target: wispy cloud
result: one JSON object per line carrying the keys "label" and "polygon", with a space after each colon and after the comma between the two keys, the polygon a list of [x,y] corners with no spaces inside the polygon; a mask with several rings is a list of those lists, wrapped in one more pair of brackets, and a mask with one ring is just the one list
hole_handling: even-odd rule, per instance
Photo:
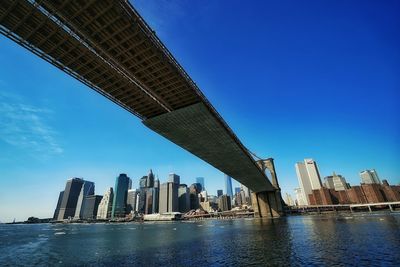
{"label": "wispy cloud", "polygon": [[51,117],[52,110],[39,108],[29,104],[24,103],[22,98],[21,98],[16,95],[6,93],[0,91],[0,139],[9,144],[19,148],[41,156],[48,156],[63,153],[63,150],[56,139],[57,132],[45,122]]}

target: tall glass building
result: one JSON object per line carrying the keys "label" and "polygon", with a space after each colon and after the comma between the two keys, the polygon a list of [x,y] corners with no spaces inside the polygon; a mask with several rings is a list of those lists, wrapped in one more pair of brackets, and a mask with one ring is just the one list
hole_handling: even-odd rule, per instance
{"label": "tall glass building", "polygon": [[128,190],[131,183],[131,179],[125,174],[120,174],[116,179],[114,190],[114,197],[112,209],[112,218],[119,217],[125,217],[126,213],[127,197]]}
{"label": "tall glass building", "polygon": [[202,186],[202,190],[204,191],[205,190],[205,186],[204,177],[197,177],[196,179],[196,183],[200,183]]}
{"label": "tall glass building", "polygon": [[64,192],[59,211],[57,220],[60,221],[74,217],[78,201],[79,196],[83,185],[84,184],[84,180],[80,178],[74,178],[67,180],[67,181]]}
{"label": "tall glass building", "polygon": [[232,183],[232,178],[230,177],[231,176],[225,175],[225,182],[226,196],[227,194],[230,198],[231,199],[233,198]]}

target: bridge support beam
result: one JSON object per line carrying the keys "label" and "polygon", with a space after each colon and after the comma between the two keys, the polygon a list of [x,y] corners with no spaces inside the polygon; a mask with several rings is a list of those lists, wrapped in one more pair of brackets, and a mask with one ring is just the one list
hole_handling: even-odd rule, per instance
{"label": "bridge support beam", "polygon": [[269,191],[254,193],[252,193],[252,205],[255,213],[255,217],[270,218],[276,218],[284,215],[282,204],[281,195],[279,190],[274,191]]}

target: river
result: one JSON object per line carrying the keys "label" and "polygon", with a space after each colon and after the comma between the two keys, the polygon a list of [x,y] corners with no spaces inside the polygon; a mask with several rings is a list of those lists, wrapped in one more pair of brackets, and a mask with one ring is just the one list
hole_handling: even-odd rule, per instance
{"label": "river", "polygon": [[355,215],[325,216],[290,216],[273,220],[251,219],[216,220],[146,223],[106,224],[66,224],[0,225],[0,266],[140,266],[249,266],[382,266],[400,266],[400,214],[357,214]]}

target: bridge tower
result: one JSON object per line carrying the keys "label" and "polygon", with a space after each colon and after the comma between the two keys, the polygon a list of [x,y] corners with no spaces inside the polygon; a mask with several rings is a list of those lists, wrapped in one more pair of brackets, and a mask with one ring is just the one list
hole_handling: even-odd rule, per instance
{"label": "bridge tower", "polygon": [[274,164],[273,158],[269,158],[265,159],[260,159],[256,161],[257,164],[264,173],[266,173],[267,177],[271,176],[271,182],[274,188],[274,191],[268,191],[262,192],[252,193],[252,199],[253,207],[255,212],[255,216],[258,217],[275,218],[284,215],[283,207],[284,203],[282,199],[281,192],[278,181]]}

